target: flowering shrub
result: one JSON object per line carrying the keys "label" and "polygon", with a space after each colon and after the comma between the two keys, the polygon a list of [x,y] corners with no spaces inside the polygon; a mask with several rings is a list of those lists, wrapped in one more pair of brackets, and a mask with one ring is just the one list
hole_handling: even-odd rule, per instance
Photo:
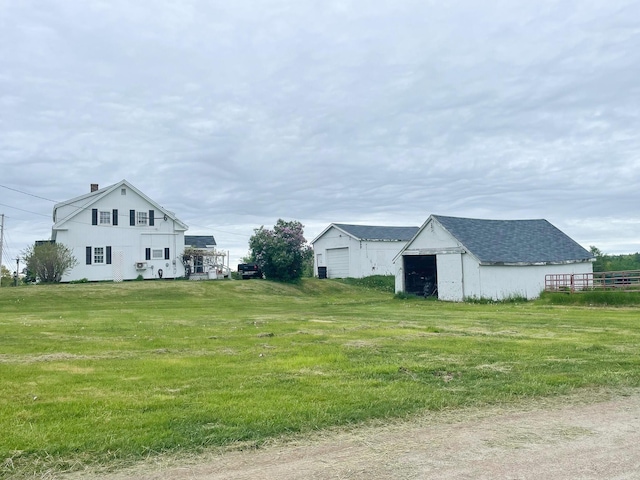
{"label": "flowering shrub", "polygon": [[306,260],[312,255],[311,247],[307,244],[303,234],[303,225],[297,221],[286,221],[279,219],[272,230],[261,227],[254,230],[254,234],[249,241],[250,257],[251,261],[257,263],[268,279],[284,281],[293,281],[301,278]]}

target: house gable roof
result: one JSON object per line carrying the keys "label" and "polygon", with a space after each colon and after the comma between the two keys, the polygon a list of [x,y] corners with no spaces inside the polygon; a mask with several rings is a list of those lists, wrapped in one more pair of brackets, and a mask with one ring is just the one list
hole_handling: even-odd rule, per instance
{"label": "house gable roof", "polygon": [[508,265],[521,264],[546,264],[590,261],[594,258],[592,254],[546,220],[542,219],[530,220],[492,220],[450,217],[446,216],[432,215],[425,224],[432,220],[437,222],[483,264],[487,265],[494,264]]}
{"label": "house gable roof", "polygon": [[[121,187],[125,187],[136,193],[146,201],[152,205],[160,212],[175,221],[181,227],[186,231],[189,227],[177,218],[173,212],[167,210],[156,202],[148,197],[126,180],[121,180],[120,182],[84,195],[76,197],[66,201],[55,204],[53,209],[54,231],[60,229],[62,225],[70,220],[80,213],[88,208],[102,198],[108,195],[115,190]],[[71,205],[76,209],[64,218],[58,220],[56,213],[58,208]]]}
{"label": "house gable roof", "polygon": [[319,235],[310,243],[314,243],[333,227],[338,229],[357,240],[366,241],[385,241],[389,242],[398,241],[409,241],[417,232],[420,227],[386,226],[375,226],[332,223]]}
{"label": "house gable roof", "polygon": [[215,237],[211,236],[185,235],[184,239],[185,245],[190,247],[197,248],[205,248],[209,247],[216,246]]}

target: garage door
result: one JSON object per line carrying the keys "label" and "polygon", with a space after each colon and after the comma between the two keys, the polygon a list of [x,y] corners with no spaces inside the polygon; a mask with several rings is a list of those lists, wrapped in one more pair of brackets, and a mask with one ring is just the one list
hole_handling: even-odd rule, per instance
{"label": "garage door", "polygon": [[345,278],[349,276],[349,249],[347,248],[326,249],[327,257],[327,272],[328,278]]}

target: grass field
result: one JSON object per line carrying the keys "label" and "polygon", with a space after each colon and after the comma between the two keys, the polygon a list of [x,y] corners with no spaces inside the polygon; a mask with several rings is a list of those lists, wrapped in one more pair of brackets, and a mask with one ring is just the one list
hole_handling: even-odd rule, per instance
{"label": "grass field", "polygon": [[170,281],[86,284],[8,288],[0,290],[0,446],[1,476],[22,477],[78,469],[86,465],[120,465],[160,452],[192,452],[239,442],[256,446],[270,438],[370,420],[405,416],[424,411],[517,401],[524,397],[560,395],[584,389],[639,387],[640,383],[640,309],[636,307],[597,307],[550,304],[548,299],[535,302],[499,304],[453,304],[412,299],[397,299],[377,284],[308,279],[296,286],[260,281],[188,282]]}

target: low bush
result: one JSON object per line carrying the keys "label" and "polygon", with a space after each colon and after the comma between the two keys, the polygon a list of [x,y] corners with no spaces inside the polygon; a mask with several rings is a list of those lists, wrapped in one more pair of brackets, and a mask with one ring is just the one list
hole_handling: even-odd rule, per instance
{"label": "low bush", "polygon": [[485,297],[467,297],[465,300],[466,303],[481,304],[511,304],[524,303],[530,301],[523,295],[514,295],[498,300]]}
{"label": "low bush", "polygon": [[75,280],[68,282],[71,284],[77,284],[84,283],[88,283],[88,279],[87,278],[83,278],[81,279]]}

